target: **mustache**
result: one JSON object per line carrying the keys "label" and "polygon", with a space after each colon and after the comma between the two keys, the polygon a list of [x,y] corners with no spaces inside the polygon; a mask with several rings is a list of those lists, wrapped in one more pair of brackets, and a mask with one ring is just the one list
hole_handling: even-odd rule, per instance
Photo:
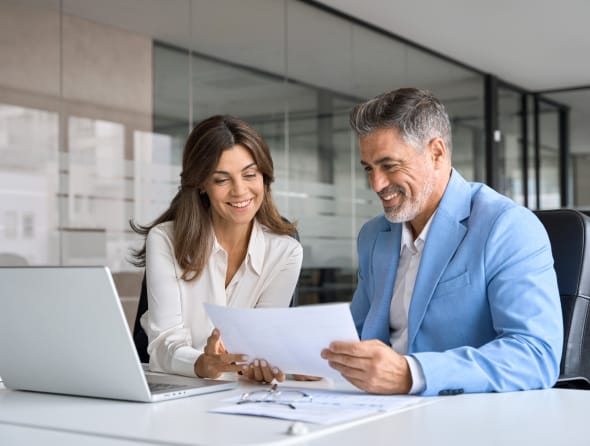
{"label": "mustache", "polygon": [[404,196],[404,197],[407,196],[405,189],[399,186],[390,186],[385,188],[378,192],[377,193],[380,198],[382,198],[385,196],[398,193]]}

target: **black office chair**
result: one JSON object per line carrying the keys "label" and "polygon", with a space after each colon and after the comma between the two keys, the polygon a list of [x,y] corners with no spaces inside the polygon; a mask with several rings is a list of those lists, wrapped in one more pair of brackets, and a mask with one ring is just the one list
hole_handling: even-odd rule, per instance
{"label": "black office chair", "polygon": [[148,338],[146,333],[140,323],[140,318],[148,310],[146,279],[146,274],[144,270],[144,275],[142,281],[139,301],[134,324],[133,335],[134,343],[140,359],[142,363],[149,363],[149,355],[147,351],[148,343]]}
{"label": "black office chair", "polygon": [[540,210],[534,212],[545,227],[550,239],[561,300],[564,324],[564,346],[560,369],[560,374],[556,387],[565,387],[590,389],[590,228],[590,218],[582,213],[572,209],[557,209],[555,210]]}
{"label": "black office chair", "polygon": [[[134,324],[133,335],[135,346],[142,363],[149,363],[149,355],[147,351],[148,343],[148,338],[146,333],[140,323],[140,318],[148,309],[146,274],[144,270],[144,275],[142,281],[139,301]],[[297,305],[298,291],[298,287],[296,286],[294,293],[291,299],[290,306],[294,306]],[[296,231],[291,236],[298,241],[300,241],[298,232]],[[284,217],[283,219],[288,222]]]}

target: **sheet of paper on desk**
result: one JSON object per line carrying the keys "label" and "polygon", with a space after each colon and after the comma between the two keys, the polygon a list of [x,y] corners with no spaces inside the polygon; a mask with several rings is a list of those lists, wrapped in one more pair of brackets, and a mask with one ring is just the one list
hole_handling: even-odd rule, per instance
{"label": "sheet of paper on desk", "polygon": [[[306,422],[318,424],[332,424],[351,420],[383,412],[390,412],[400,411],[419,404],[426,404],[436,401],[436,398],[401,395],[375,395],[358,392],[346,392],[303,389],[307,394],[311,395],[311,401],[294,403],[295,410],[286,405],[273,403],[257,403],[235,404],[214,409],[210,412],[220,413],[252,415]],[[234,397],[226,400],[228,402],[238,402],[238,398]]]}
{"label": "sheet of paper on desk", "polygon": [[287,308],[265,308],[253,309],[233,308],[204,304],[207,312],[214,325],[219,328],[224,345],[229,352],[245,354],[252,359],[259,358],[266,359],[271,365],[279,368],[285,373],[293,373],[327,377],[340,377],[339,373],[330,367],[326,361],[320,357],[320,352],[333,341],[359,341],[348,304],[337,304],[315,305]]}

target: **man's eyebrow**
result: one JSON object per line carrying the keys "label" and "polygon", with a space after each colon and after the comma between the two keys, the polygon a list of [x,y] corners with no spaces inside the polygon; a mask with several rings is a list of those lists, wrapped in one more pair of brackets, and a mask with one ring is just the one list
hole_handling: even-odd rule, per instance
{"label": "man's eyebrow", "polygon": [[[254,161],[243,168],[242,169],[241,171],[243,172],[253,167],[256,167],[256,163]],[[226,171],[221,170],[217,170],[213,172],[215,174],[230,175],[230,173]]]}
{"label": "man's eyebrow", "polygon": [[[372,164],[379,165],[389,162],[395,162],[395,160],[389,156],[378,159]],[[370,166],[370,163],[369,163],[362,160],[360,162],[361,165],[366,166]]]}

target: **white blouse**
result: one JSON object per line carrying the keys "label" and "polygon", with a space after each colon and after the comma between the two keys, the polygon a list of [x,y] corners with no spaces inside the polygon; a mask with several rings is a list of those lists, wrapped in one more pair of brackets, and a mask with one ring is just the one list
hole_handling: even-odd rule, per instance
{"label": "white blouse", "polygon": [[227,254],[214,237],[212,250],[208,262],[198,278],[190,282],[180,279],[183,273],[174,256],[173,239],[173,222],[166,222],[151,228],[146,241],[146,262],[148,310],[141,318],[141,324],[149,338],[150,370],[194,376],[194,364],[204,347],[213,327],[206,314],[203,303],[245,308],[278,307],[288,307],[299,276],[302,260],[302,248],[299,242],[290,236],[277,235],[255,220],[245,259],[226,288]]}

